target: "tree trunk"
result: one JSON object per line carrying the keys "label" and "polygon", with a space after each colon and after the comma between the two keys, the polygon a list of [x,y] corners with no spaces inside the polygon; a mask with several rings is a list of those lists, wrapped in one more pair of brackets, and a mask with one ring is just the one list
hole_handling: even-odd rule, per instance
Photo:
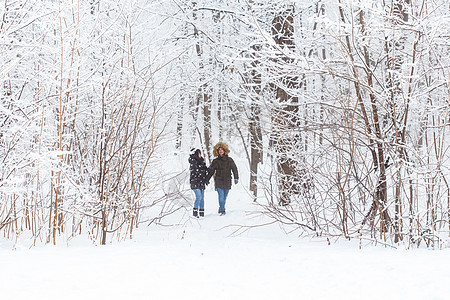
{"label": "tree trunk", "polygon": [[203,103],[203,122],[204,136],[204,140],[207,157],[209,162],[211,162],[211,148],[212,150],[211,143],[211,97],[206,89],[208,88],[207,84],[204,84],[204,88],[202,93]]}
{"label": "tree trunk", "polygon": [[[289,137],[289,132],[298,128],[299,123],[298,112],[298,97],[290,95],[284,87],[290,90],[295,90],[298,86],[298,76],[285,75],[281,80],[280,84],[276,85],[276,98],[279,104],[279,109],[273,113],[273,122],[277,131],[272,142],[274,150],[278,157],[277,165],[279,174],[279,189],[280,193],[279,202],[280,205],[286,205],[290,203],[291,194],[299,192],[300,187],[293,178],[295,177],[295,173],[297,162],[289,156],[288,149],[295,144],[295,137]],[[272,21],[272,36],[278,46],[282,49],[286,49],[286,51],[293,50],[295,46],[293,41],[294,35],[294,17],[295,9],[292,4],[280,12]],[[292,63],[292,60],[285,56],[284,53],[279,53],[279,60],[281,65]]]}
{"label": "tree trunk", "polygon": [[[261,161],[262,163],[262,136],[260,118],[261,109],[258,101],[261,94],[261,75],[257,70],[257,66],[259,62],[255,59],[253,54],[254,59],[251,64],[250,70],[246,75],[249,93],[252,98],[250,108],[249,132],[250,136],[250,146],[251,150],[250,155],[250,180],[249,184],[250,190],[253,194],[255,201],[257,198],[257,190],[258,166]],[[258,52],[260,47],[252,46],[253,51]]]}
{"label": "tree trunk", "polygon": [[[211,159],[211,97],[209,93],[209,87],[206,81],[204,70],[203,62],[204,58],[204,54],[201,47],[200,41],[199,32],[196,26],[194,24],[194,35],[197,41],[195,45],[196,53],[199,59],[199,72],[202,77],[200,78],[203,83],[199,88],[197,98],[198,103],[197,104],[202,106],[202,112],[201,110],[203,124],[203,128],[204,144],[206,154],[205,157],[207,157],[209,162]],[[194,8],[193,13],[193,19],[196,20],[198,11],[196,8],[197,4],[194,0],[192,3]],[[198,116],[197,112],[194,116]]]}
{"label": "tree trunk", "polygon": [[[391,223],[389,214],[386,208],[387,195],[386,174],[385,156],[383,144],[383,135],[382,135],[376,99],[371,88],[369,95],[371,101],[372,115],[370,119],[363,99],[363,95],[361,89],[361,80],[357,70],[349,35],[345,35],[345,45],[347,48],[347,54],[350,60],[350,66],[354,79],[354,86],[356,95],[356,99],[360,108],[369,141],[369,149],[372,155],[374,169],[378,172],[378,177],[375,189],[373,202],[371,207],[363,222],[364,225],[369,218],[373,227],[375,216],[379,213],[380,219],[381,232],[386,232]],[[364,45],[364,58],[366,63],[367,85],[372,88],[372,70],[369,69],[370,63],[369,52]],[[364,35],[365,22],[361,10],[360,19],[361,29]],[[341,22],[346,23],[344,12],[341,5],[339,11]],[[376,136],[376,142],[372,137]]]}
{"label": "tree trunk", "polygon": [[[397,0],[392,0],[391,5],[390,15],[392,31],[392,35],[386,43],[387,65],[388,74],[387,81],[387,85],[390,95],[390,113],[393,124],[394,132],[395,149],[398,154],[398,161],[393,162],[396,166],[396,170],[395,205],[395,213],[393,225],[395,233],[394,242],[398,242],[402,239],[401,230],[402,226],[401,215],[401,192],[403,189],[403,182],[401,172],[403,168],[404,162],[407,156],[402,132],[406,129],[401,126],[406,126],[409,105],[402,106],[403,101],[402,82],[401,77],[404,58],[402,53],[404,50],[405,37],[402,33],[399,23],[408,21],[408,15],[403,5],[403,1]],[[404,123],[401,122],[401,118],[404,118]]]}

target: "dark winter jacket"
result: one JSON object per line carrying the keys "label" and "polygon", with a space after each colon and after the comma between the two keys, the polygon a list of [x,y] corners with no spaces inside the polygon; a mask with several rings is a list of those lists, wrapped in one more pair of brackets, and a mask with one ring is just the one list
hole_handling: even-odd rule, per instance
{"label": "dark winter jacket", "polygon": [[[232,181],[232,177],[231,173],[233,173],[234,178],[237,179],[239,178],[238,171],[235,163],[232,158],[228,157],[229,150],[226,144],[222,143],[218,143],[214,148],[214,155],[218,157],[213,160],[208,170],[208,175],[205,181],[209,182],[210,179],[214,174],[215,188],[231,189]],[[225,153],[223,156],[219,156],[218,151],[219,148],[223,148]]]}
{"label": "dark winter jacket", "polygon": [[190,156],[188,160],[190,164],[190,185],[191,189],[200,189],[204,190],[205,188],[206,178],[207,172],[207,168],[203,157],[199,157],[200,150],[197,149],[194,154],[190,155]]}

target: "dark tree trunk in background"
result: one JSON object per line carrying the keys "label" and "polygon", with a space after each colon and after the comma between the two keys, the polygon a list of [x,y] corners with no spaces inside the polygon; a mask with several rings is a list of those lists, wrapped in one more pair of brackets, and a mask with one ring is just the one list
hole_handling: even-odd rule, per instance
{"label": "dark tree trunk in background", "polygon": [[404,136],[402,134],[404,128],[402,128],[403,124],[406,127],[408,113],[408,105],[404,105],[402,86],[402,66],[404,62],[404,49],[405,37],[401,29],[401,24],[408,22],[408,15],[404,6],[410,1],[394,0],[391,4],[390,16],[392,20],[392,30],[391,35],[386,44],[387,66],[389,73],[387,80],[387,88],[389,89],[390,99],[389,108],[390,106],[390,113],[393,125],[395,145],[399,160],[395,162],[397,171],[396,170],[395,213],[393,224],[395,234],[394,241],[397,243],[403,238],[401,234],[402,228],[402,221],[400,217],[401,213],[401,193],[403,188],[402,169],[403,162],[407,159]]}
{"label": "dark tree trunk in background", "polygon": [[[253,194],[255,201],[257,197],[257,185],[258,165],[262,160],[262,136],[260,118],[261,110],[258,99],[253,99],[250,108],[250,121],[249,125],[250,141],[251,152],[250,155],[250,190]],[[250,94],[252,98],[259,98],[261,94],[261,74],[257,70],[258,60],[253,60],[251,64],[251,70],[248,75],[248,81]],[[252,47],[255,52],[259,51],[258,47]]]}
{"label": "dark tree trunk in background", "polygon": [[[206,81],[205,75],[204,64],[205,56],[200,43],[201,41],[197,27],[194,26],[194,35],[197,41],[195,46],[196,50],[196,53],[199,58],[199,72],[201,75],[200,81],[205,82],[198,88],[198,92],[197,99],[198,103],[202,108],[201,112],[202,118],[203,127],[204,145],[207,159],[210,163],[211,159],[211,97],[209,93],[209,87]],[[196,2],[192,2],[194,8],[193,13],[193,17],[196,21],[198,11],[196,8],[197,4]],[[198,113],[194,114],[197,118]]]}
{"label": "dark tree trunk in background", "polygon": [[207,84],[206,84],[202,87],[204,87],[203,91],[201,95],[203,98],[203,115],[204,137],[204,143],[206,151],[206,157],[208,158],[208,162],[212,162],[211,155],[212,150],[211,143],[211,97],[206,89],[207,89]]}
{"label": "dark tree trunk in background", "polygon": [[[299,187],[295,180],[291,180],[295,175],[297,161],[293,159],[289,156],[289,148],[294,147],[296,143],[295,138],[291,135],[293,128],[297,129],[299,124],[298,109],[298,98],[289,94],[289,90],[296,90],[298,87],[298,76],[285,73],[278,83],[275,84],[276,96],[278,103],[278,108],[273,113],[273,121],[276,131],[273,137],[272,144],[277,157],[277,166],[279,174],[279,205],[286,205],[290,203],[290,196],[298,192]],[[294,16],[295,10],[293,5],[289,5],[282,10],[272,21],[272,35],[275,42],[280,47],[282,51],[291,51],[295,48],[294,39]],[[288,65],[293,63],[292,59],[288,58],[284,53],[279,53],[279,65]]]}

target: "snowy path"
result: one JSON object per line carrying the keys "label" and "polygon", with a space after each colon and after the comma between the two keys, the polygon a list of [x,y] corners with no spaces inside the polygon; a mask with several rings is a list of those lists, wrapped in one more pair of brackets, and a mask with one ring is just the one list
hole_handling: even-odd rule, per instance
{"label": "snowy path", "polygon": [[360,250],[355,242],[329,246],[322,242],[282,235],[276,226],[255,229],[234,237],[228,236],[235,230],[226,225],[253,222],[245,212],[253,209],[244,194],[235,193],[241,200],[229,201],[227,216],[221,217],[216,215],[215,194],[207,192],[207,216],[201,220],[190,218],[184,226],[174,227],[142,228],[134,240],[102,247],[94,247],[83,242],[73,244],[70,248],[45,246],[28,249],[9,250],[0,243],[0,289],[1,299],[450,299],[450,248],[442,251],[420,250],[409,251],[370,247]]}

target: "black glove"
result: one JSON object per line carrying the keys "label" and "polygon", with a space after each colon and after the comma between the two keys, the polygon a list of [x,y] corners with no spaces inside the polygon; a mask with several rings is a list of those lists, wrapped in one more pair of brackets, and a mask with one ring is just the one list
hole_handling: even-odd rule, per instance
{"label": "black glove", "polygon": [[238,184],[238,178],[235,178],[234,181],[235,184]]}

